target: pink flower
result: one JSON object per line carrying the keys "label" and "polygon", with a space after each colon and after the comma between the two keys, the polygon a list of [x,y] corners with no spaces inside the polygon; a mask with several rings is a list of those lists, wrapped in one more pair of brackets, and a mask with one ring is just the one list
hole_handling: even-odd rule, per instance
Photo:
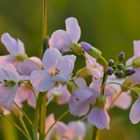
{"label": "pink flower", "polygon": [[70,98],[70,94],[67,89],[65,85],[59,85],[59,86],[54,88],[47,93],[48,99],[53,98],[56,103],[60,105],[68,103],[68,102]]}
{"label": "pink flower", "polygon": [[[138,40],[139,41],[134,41],[134,54],[129,60],[128,58],[127,65],[132,65],[133,60],[138,57],[140,57],[140,41]],[[128,80],[134,84],[140,83],[140,68],[137,68],[135,69],[136,73],[129,77]]]}
{"label": "pink flower", "polygon": [[34,70],[40,69],[42,65],[40,59],[36,57],[34,57],[28,58],[28,57],[25,52],[24,45],[22,41],[18,39],[17,40],[11,37],[8,33],[4,33],[1,38],[1,41],[5,46],[7,50],[10,54],[5,56],[0,56],[0,64],[3,64],[10,63],[14,65],[19,73],[19,74],[23,75],[27,75],[30,76],[31,72]]}
{"label": "pink flower", "polygon": [[77,43],[79,41],[81,34],[81,30],[78,23],[77,19],[73,17],[69,17],[71,18],[66,19],[66,31],[62,30],[58,30],[53,33],[49,41],[49,43],[50,47],[60,49],[58,50],[66,51],[70,51],[70,45],[73,43]]}
{"label": "pink flower", "polygon": [[[71,121],[73,122],[69,122],[66,126],[63,122],[57,122],[51,129],[48,134],[46,138],[46,140],[50,140],[54,138],[58,139],[59,140],[83,140],[84,137],[86,132],[85,126],[83,122],[81,121]],[[52,126],[55,121],[54,115],[52,113],[46,120],[46,132],[48,131],[51,126]]]}
{"label": "pink flower", "polygon": [[18,86],[18,82],[20,79],[20,77],[14,66],[11,64],[7,64],[3,66],[0,66],[0,106],[4,108],[9,110],[10,109],[12,108],[12,105],[17,92]]}

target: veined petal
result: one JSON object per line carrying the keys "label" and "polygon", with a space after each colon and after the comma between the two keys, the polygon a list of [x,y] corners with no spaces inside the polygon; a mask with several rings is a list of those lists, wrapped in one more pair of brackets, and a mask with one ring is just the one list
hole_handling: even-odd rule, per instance
{"label": "veined petal", "polygon": [[80,116],[78,117],[83,116],[87,114],[89,110],[89,102],[87,100],[83,101],[78,101],[73,97],[71,97],[70,100],[69,105],[71,114],[75,115],[76,116]]}
{"label": "veined petal", "polygon": [[0,84],[0,106],[6,109],[8,109],[8,110],[12,108],[12,106],[14,99],[16,95],[17,87],[18,89],[17,85],[11,88],[7,87],[6,87],[2,84]]}
{"label": "veined petal", "polygon": [[56,64],[57,66],[59,62],[59,60],[62,56],[58,49],[54,48],[50,48],[46,50],[44,54],[42,62],[45,69],[49,71],[50,71],[56,68]]}
{"label": "veined petal", "polygon": [[137,124],[140,120],[140,96],[134,103],[132,106],[132,107],[130,111],[129,117],[131,121],[133,124]]}
{"label": "veined petal", "polygon": [[72,41],[68,33],[63,30],[58,30],[54,32],[51,37],[49,41],[49,43],[50,47],[60,49],[58,50],[65,51],[69,51],[70,50],[70,46],[72,42]]}
{"label": "veined petal", "polygon": [[66,30],[70,37],[73,42],[77,43],[79,40],[81,35],[81,31],[80,27],[76,18],[72,17],[68,18],[67,18],[65,22],[66,26]]}
{"label": "veined petal", "polygon": [[87,118],[89,122],[97,127],[97,128],[102,129],[106,128],[109,129],[109,126],[110,118],[107,111],[104,109],[98,108],[96,107],[92,109],[90,113],[89,113]]}
{"label": "veined petal", "polygon": [[3,43],[10,54],[14,55],[21,54],[25,53],[24,46],[24,44],[19,40],[20,39],[16,40],[9,35],[11,34],[5,33],[4,33],[1,38],[1,42]]}
{"label": "veined petal", "polygon": [[34,89],[38,91],[43,92],[47,91],[53,88],[54,86],[54,81],[53,83],[52,79],[49,74],[45,71],[41,70],[36,70],[38,71],[34,71],[31,73],[30,80],[31,84],[33,85]]}

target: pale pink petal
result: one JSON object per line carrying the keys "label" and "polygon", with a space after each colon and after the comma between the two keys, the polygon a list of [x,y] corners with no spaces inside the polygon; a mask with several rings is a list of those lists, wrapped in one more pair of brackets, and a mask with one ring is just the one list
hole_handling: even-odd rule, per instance
{"label": "pale pink petal", "polygon": [[68,126],[67,124],[68,128],[66,132],[65,131],[65,136],[67,136],[67,137],[72,139],[73,138],[77,136],[84,137],[86,133],[86,129],[84,123],[81,121],[73,121],[69,123],[68,122]]}
{"label": "pale pink petal", "polygon": [[82,78],[76,77],[74,80],[75,84],[80,88],[86,88],[87,86],[87,85],[86,81]]}
{"label": "pale pink petal", "polygon": [[42,92],[47,91],[53,88],[54,87],[54,83],[51,78],[49,74],[45,71],[41,70],[37,70],[39,71],[34,71],[32,72],[30,77],[30,81],[35,89],[35,90],[40,91]]}
{"label": "pale pink petal", "polygon": [[66,86],[60,86],[62,85],[59,86],[54,88],[47,93],[48,99],[52,97],[54,97],[55,101],[56,102],[61,105],[64,104],[68,103],[68,102],[70,98],[70,94],[67,89]]}
{"label": "pale pink petal", "polygon": [[130,97],[131,96],[124,92],[122,93],[121,94],[117,100],[116,100],[114,104],[115,106],[120,108],[123,109],[128,109],[130,107],[132,100],[132,98]]}
{"label": "pale pink petal", "polygon": [[140,120],[140,96],[134,103],[132,106],[132,107],[130,111],[129,117],[131,121],[133,124],[137,124]]}
{"label": "pale pink petal", "polygon": [[92,109],[90,113],[89,113],[87,118],[88,120],[91,124],[96,126],[97,128],[102,129],[106,128],[109,129],[109,126],[110,118],[107,111],[104,109],[98,108],[96,107]]}
{"label": "pale pink petal", "polygon": [[69,17],[71,18],[67,18],[65,22],[66,26],[66,30],[70,37],[72,41],[77,43],[79,41],[81,34],[81,30],[78,23],[77,19],[73,17]]}
{"label": "pale pink petal", "polygon": [[33,56],[35,57],[30,57],[29,59],[36,63],[36,65],[37,63],[39,67],[42,67],[42,60],[41,62],[40,58]]}
{"label": "pale pink petal", "polygon": [[40,65],[39,65],[35,62],[29,59],[25,59],[23,62],[18,64],[17,66],[17,70],[21,75],[25,75],[30,76],[30,75],[34,70],[38,70],[41,69]]}
{"label": "pale pink petal", "polygon": [[132,43],[134,43],[134,56],[136,57],[140,56],[140,40],[137,40],[136,42],[136,40]]}
{"label": "pale pink petal", "polygon": [[68,33],[63,30],[58,30],[54,32],[51,37],[49,41],[49,43],[50,47],[59,49],[60,50],[65,51],[69,51],[70,50],[70,46],[72,42],[72,41]]}
{"label": "pale pink petal", "polygon": [[129,81],[133,84],[139,84],[140,82],[140,68],[134,70],[136,70],[136,73],[135,73],[131,76],[128,77],[128,81]]}
{"label": "pale pink petal", "polygon": [[56,68],[56,64],[57,66],[59,62],[59,60],[62,56],[58,49],[54,48],[50,48],[46,50],[44,54],[42,62],[45,69],[51,72],[52,71]]}
{"label": "pale pink petal", "polygon": [[25,53],[24,46],[24,44],[19,40],[20,39],[16,40],[9,35],[11,34],[5,33],[4,33],[1,38],[1,42],[3,43],[10,54],[14,55],[21,54]]}
{"label": "pale pink petal", "polygon": [[73,97],[71,97],[70,100],[69,105],[71,114],[76,115],[74,116],[79,116],[79,117],[87,114],[89,110],[89,101],[88,100],[82,101],[78,101]]}
{"label": "pale pink petal", "polygon": [[55,121],[54,114],[50,114],[46,119],[45,123],[45,127],[46,133],[48,131],[50,127],[54,124]]}
{"label": "pale pink petal", "polygon": [[12,105],[15,97],[16,96],[17,86],[11,87],[13,88],[6,87],[2,84],[0,84],[0,106],[4,108],[9,110],[12,109]]}

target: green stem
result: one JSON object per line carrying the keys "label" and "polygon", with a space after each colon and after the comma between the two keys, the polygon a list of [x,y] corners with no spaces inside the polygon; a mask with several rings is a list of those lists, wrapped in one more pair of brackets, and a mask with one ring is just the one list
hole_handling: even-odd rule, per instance
{"label": "green stem", "polygon": [[1,117],[7,120],[19,130],[28,140],[33,140],[31,139],[30,138],[24,131],[25,130],[21,130],[23,129],[19,127],[14,121],[10,119],[6,116],[2,114],[0,114]]}
{"label": "green stem", "polygon": [[40,113],[40,131],[39,140],[44,140],[45,138],[45,126],[46,112],[46,93],[40,93],[41,95],[41,100]]}
{"label": "green stem", "polygon": [[106,73],[104,73],[102,82],[101,89],[101,95],[104,95],[105,88],[107,79],[108,77]]}
{"label": "green stem", "polygon": [[100,54],[100,58],[104,64],[104,68],[105,70],[108,65],[108,63],[105,58],[101,55]]}
{"label": "green stem", "polygon": [[38,123],[39,119],[40,107],[41,102],[40,97],[41,94],[39,94],[39,95],[36,102],[36,106],[34,114],[34,118],[32,127],[33,137],[34,140],[38,140],[38,135],[37,137],[38,129]]}
{"label": "green stem", "polygon": [[69,112],[69,110],[66,111],[53,123],[46,133],[45,136],[47,136],[52,127],[59,121],[63,119]]}
{"label": "green stem", "polygon": [[31,126],[32,124],[32,122],[26,113],[18,106],[16,102],[14,102],[15,105],[19,112],[21,112],[25,117],[29,123]]}
{"label": "green stem", "polygon": [[47,15],[47,8],[48,10],[47,5],[48,7],[47,3],[48,5],[48,0],[43,0],[43,12],[42,25],[42,53],[44,53],[47,47],[47,32],[48,32],[47,28],[48,22],[47,17],[48,13]]}
{"label": "green stem", "polygon": [[98,130],[96,126],[95,127],[94,125],[93,130],[92,140],[97,140],[97,132]]}
{"label": "green stem", "polygon": [[19,119],[24,130],[30,139],[31,140],[32,140],[31,136],[27,128],[27,126],[26,126],[22,116],[19,116]]}

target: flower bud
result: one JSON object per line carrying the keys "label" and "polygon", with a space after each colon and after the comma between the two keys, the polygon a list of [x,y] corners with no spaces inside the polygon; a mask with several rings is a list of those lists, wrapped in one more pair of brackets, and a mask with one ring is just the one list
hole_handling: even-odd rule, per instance
{"label": "flower bud", "polygon": [[109,59],[108,62],[109,67],[110,66],[114,66],[114,62],[115,63],[113,59]]}
{"label": "flower bud", "polygon": [[132,63],[132,64],[135,68],[139,68],[140,66],[140,57],[138,57],[134,59]]}
{"label": "flower bud", "polygon": [[115,70],[111,67],[108,67],[106,70],[106,74],[108,75],[112,75],[114,71]]}
{"label": "flower bud", "polygon": [[124,68],[124,64],[122,63],[121,63],[117,65],[117,67],[120,71],[121,70]]}
{"label": "flower bud", "polygon": [[106,103],[106,97],[104,96],[99,96],[98,98],[97,96],[96,102],[96,106],[100,108],[104,108],[104,107]]}
{"label": "flower bud", "polygon": [[118,56],[118,60],[120,61],[124,60],[125,56],[125,53],[123,51],[119,53]]}
{"label": "flower bud", "polygon": [[10,87],[10,88],[15,86],[16,83],[12,80],[5,80],[4,83],[6,87]]}
{"label": "flower bud", "polygon": [[71,51],[75,54],[78,55],[83,55],[83,49],[80,45],[76,43],[72,43],[70,46]]}
{"label": "flower bud", "polygon": [[101,51],[96,48],[92,46],[88,43],[84,42],[81,42],[80,44],[84,50],[86,52],[92,56],[92,57],[96,58],[100,58],[101,54],[102,55]]}
{"label": "flower bud", "polygon": [[136,72],[135,69],[127,69],[124,71],[125,75],[125,76],[129,76],[134,74]]}
{"label": "flower bud", "polygon": [[116,77],[119,78],[123,78],[125,75],[123,71],[117,71],[115,74]]}

